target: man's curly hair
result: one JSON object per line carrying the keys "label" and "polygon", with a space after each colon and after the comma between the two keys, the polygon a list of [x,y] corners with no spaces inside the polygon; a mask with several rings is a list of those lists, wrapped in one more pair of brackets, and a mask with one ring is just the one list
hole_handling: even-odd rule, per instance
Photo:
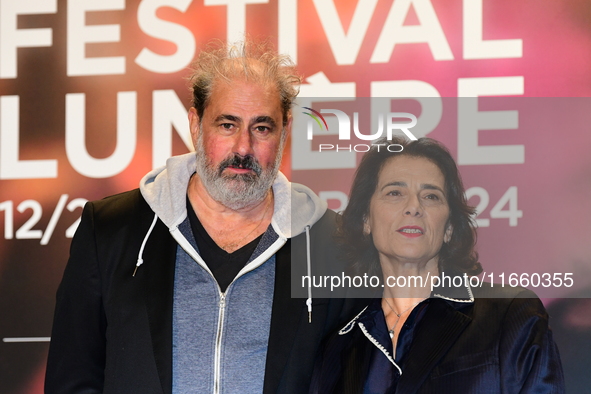
{"label": "man's curly hair", "polygon": [[196,108],[198,116],[202,119],[204,111],[208,104],[214,84],[220,81],[230,82],[238,78],[256,82],[272,84],[276,87],[280,96],[284,125],[287,121],[289,112],[293,102],[298,93],[301,78],[297,73],[294,65],[289,56],[285,55],[278,55],[267,42],[245,41],[228,46],[221,41],[214,41],[208,45],[207,49],[201,52],[192,66],[192,74],[188,77],[192,94],[192,104]]}

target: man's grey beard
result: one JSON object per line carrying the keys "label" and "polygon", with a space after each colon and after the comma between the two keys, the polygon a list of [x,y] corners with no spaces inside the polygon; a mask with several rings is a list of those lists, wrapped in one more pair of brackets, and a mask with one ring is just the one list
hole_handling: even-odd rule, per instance
{"label": "man's grey beard", "polygon": [[[201,131],[198,136],[196,150],[196,172],[209,195],[216,201],[233,210],[239,210],[263,201],[274,183],[281,163],[284,141],[283,134],[276,159],[272,166],[264,171],[259,162],[252,156],[244,157],[234,154],[225,159],[215,168],[206,156]],[[251,169],[254,173],[226,175],[223,174],[224,169],[233,164],[244,164],[246,168]]]}

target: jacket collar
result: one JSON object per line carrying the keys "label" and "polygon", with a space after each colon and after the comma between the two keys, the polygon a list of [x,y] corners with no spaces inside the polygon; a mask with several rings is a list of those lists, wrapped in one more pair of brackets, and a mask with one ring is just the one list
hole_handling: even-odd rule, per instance
{"label": "jacket collar", "polygon": [[[461,308],[465,305],[474,303],[475,298],[474,298],[472,289],[469,283],[469,276],[464,277],[464,274],[453,273],[447,274],[443,271],[439,278],[440,279],[439,286],[434,287],[429,298],[434,298],[441,299],[447,302],[452,308],[457,309]],[[344,335],[350,332],[367,309],[367,307],[340,329],[339,335]],[[454,283],[460,285],[456,287]]]}
{"label": "jacket collar", "polygon": [[474,303],[474,298],[471,286],[470,285],[470,276],[452,271],[447,273],[444,270],[439,276],[439,281],[432,281],[433,285],[437,284],[439,286],[434,286],[431,292],[430,298],[440,298],[450,302],[464,304],[469,304]]}

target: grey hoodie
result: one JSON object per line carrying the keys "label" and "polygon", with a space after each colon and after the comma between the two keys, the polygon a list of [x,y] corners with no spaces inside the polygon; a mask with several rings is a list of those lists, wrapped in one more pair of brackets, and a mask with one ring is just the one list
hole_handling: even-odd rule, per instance
{"label": "grey hoodie", "polygon": [[[275,276],[275,254],[289,239],[304,232],[321,218],[327,209],[326,203],[305,186],[290,183],[281,172],[273,184],[274,202],[274,211],[271,223],[249,261],[223,294],[210,271],[200,256],[192,234],[186,211],[186,197],[188,181],[195,171],[195,153],[189,153],[184,155],[170,158],[165,166],[148,173],[141,181],[140,188],[142,195],[158,218],[168,227],[171,234],[178,244],[175,275],[173,310],[173,392],[185,393],[262,393]],[[141,270],[143,246],[136,266]],[[144,245],[149,236],[150,229],[144,240]]]}

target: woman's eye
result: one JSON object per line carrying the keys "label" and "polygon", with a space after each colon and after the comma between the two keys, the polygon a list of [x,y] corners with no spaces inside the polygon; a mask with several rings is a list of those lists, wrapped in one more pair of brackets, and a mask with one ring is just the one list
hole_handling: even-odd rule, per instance
{"label": "woman's eye", "polygon": [[387,193],[387,195],[394,196],[399,196],[402,194],[397,190],[392,190]]}
{"label": "woman's eye", "polygon": [[429,194],[425,196],[426,199],[433,200],[440,200],[439,196],[435,194]]}

